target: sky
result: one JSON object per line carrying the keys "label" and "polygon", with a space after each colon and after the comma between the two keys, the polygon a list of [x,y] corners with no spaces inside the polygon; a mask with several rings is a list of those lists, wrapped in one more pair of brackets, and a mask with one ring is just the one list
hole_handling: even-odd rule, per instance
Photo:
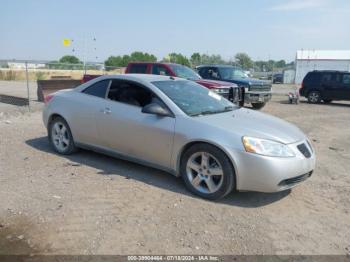
{"label": "sky", "polygon": [[[200,0],[61,0],[57,1],[41,0],[0,0],[0,59],[58,60],[61,56],[74,54],[83,61],[84,57],[89,61],[103,61],[111,55],[122,55],[137,51],[152,53],[161,59],[171,52],[176,52],[189,56],[194,52],[213,54],[219,54],[226,59],[232,59],[237,52],[245,52],[255,60],[280,59],[291,61],[295,59],[296,49],[350,49],[350,0]],[[63,47],[63,38],[73,39],[71,47]]]}

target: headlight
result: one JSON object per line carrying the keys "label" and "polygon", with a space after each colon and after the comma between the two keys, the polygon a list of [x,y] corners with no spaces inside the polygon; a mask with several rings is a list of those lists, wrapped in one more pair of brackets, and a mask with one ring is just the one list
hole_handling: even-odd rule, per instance
{"label": "headlight", "polygon": [[266,156],[277,157],[295,157],[295,155],[293,151],[286,145],[281,143],[269,140],[262,139],[249,137],[243,137],[243,143],[244,147],[247,152],[253,153]]}
{"label": "headlight", "polygon": [[211,90],[219,94],[227,93],[230,91],[228,89],[222,88],[216,88]]}

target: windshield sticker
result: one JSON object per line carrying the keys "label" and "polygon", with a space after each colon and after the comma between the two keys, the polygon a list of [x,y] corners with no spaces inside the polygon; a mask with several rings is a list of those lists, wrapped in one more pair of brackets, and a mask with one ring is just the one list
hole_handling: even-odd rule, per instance
{"label": "windshield sticker", "polygon": [[211,91],[210,90],[208,94],[210,94],[208,95],[216,99],[217,100],[221,100],[222,97],[219,95]]}

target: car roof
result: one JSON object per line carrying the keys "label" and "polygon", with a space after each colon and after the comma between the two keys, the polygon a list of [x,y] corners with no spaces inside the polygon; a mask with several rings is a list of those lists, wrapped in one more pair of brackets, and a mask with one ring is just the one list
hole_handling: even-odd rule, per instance
{"label": "car roof", "polygon": [[224,67],[229,68],[235,68],[240,69],[240,67],[231,65],[215,64],[209,64],[205,65],[200,65],[195,68],[213,67],[219,67],[226,68]]}
{"label": "car roof", "polygon": [[119,79],[132,81],[136,81],[142,83],[150,83],[158,81],[166,81],[170,80],[181,81],[190,81],[185,79],[176,77],[148,74],[118,74],[114,75],[106,75],[100,76],[89,81],[75,88],[75,90],[79,92],[83,90],[87,87],[99,81],[113,79]]}
{"label": "car roof", "polygon": [[139,64],[154,64],[169,65],[181,65],[181,64],[166,62],[129,62],[128,65]]}
{"label": "car roof", "polygon": [[350,73],[347,71],[331,70],[316,70],[309,72],[310,73]]}

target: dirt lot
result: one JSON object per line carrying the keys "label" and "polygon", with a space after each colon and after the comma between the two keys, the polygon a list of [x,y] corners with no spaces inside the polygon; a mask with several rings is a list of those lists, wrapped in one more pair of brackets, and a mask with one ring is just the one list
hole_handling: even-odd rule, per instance
{"label": "dirt lot", "polygon": [[312,140],[317,152],[318,162],[313,176],[307,181],[291,191],[273,194],[247,192],[243,193],[233,193],[219,202],[211,202],[200,199],[188,193],[181,180],[160,171],[86,151],[67,157],[54,154],[49,145],[39,111],[0,118],[0,254],[26,254],[30,253],[51,254],[350,254],[350,103],[334,103],[330,105],[310,105],[302,102],[299,106],[285,104],[286,96],[276,95],[263,111],[283,118],[299,126]]}

